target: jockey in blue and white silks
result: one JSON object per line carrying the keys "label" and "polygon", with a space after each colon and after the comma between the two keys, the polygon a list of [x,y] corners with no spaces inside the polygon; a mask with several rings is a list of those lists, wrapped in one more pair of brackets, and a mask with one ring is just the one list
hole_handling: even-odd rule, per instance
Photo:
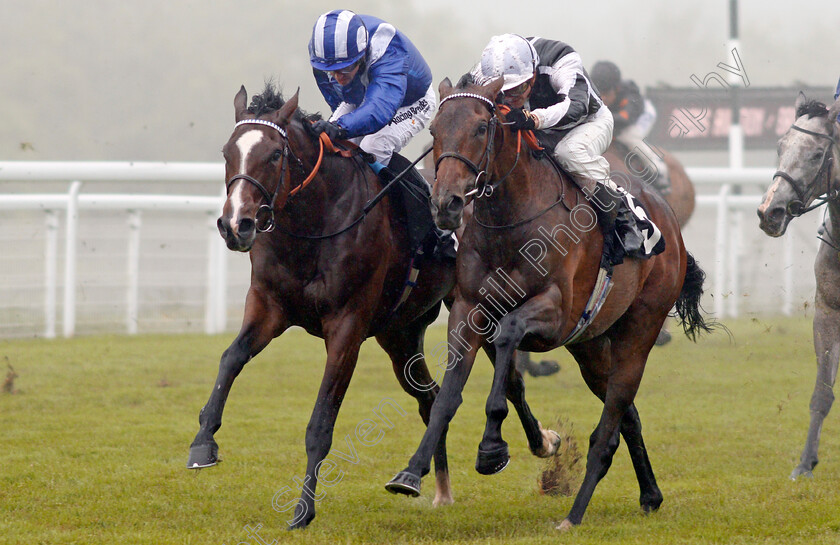
{"label": "jockey in blue and white silks", "polygon": [[412,137],[419,133],[430,121],[437,105],[430,68],[416,48],[406,36],[390,24],[373,16],[356,14],[348,10],[334,10],[320,16],[314,25],[309,47],[310,60],[319,89],[332,110],[329,120],[316,122],[314,129],[318,132],[326,132],[332,138],[353,140],[365,151],[373,155],[379,163],[387,166],[393,153],[404,147]]}

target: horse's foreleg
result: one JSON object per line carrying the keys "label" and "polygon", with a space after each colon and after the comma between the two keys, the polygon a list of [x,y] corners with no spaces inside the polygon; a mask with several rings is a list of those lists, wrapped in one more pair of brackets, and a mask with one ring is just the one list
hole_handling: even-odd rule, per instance
{"label": "horse's foreleg", "polygon": [[789,477],[794,480],[800,476],[813,477],[812,471],[818,463],[818,449],[822,425],[834,401],[833,387],[836,379],[840,357],[840,339],[838,339],[838,324],[840,324],[840,310],[828,306],[818,290],[813,330],[815,351],[817,358],[817,377],[810,404],[810,423],[806,441],[799,463]]}
{"label": "horse's foreleg", "polygon": [[[315,406],[306,429],[305,439],[307,458],[307,467],[301,490],[301,496],[295,509],[295,516],[289,523],[291,529],[306,527],[315,517],[315,501],[323,498],[324,492],[319,495],[316,491],[321,463],[330,451],[336,418],[356,365],[360,346],[364,339],[364,325],[366,321],[353,316],[344,316],[324,326],[327,357],[325,369]],[[355,457],[355,446],[348,435],[348,445],[341,450],[347,450],[347,456]]]}
{"label": "horse's foreleg", "polygon": [[[430,375],[423,353],[423,342],[425,330],[439,310],[435,308],[433,313],[428,313],[430,319],[423,317],[406,327],[397,327],[377,336],[377,340],[391,358],[395,374],[402,388],[418,401],[420,416],[428,427],[432,406],[440,388]],[[434,506],[453,504],[446,452],[446,429],[441,436],[434,454],[436,485],[436,493],[433,502]]]}
{"label": "horse's foreleg", "polygon": [[218,461],[218,447],[213,435],[219,429],[226,400],[235,379],[249,360],[260,352],[275,337],[284,331],[288,326],[285,316],[277,306],[272,304],[260,293],[252,288],[247,295],[243,324],[237,337],[221,357],[217,378],[209,399],[199,414],[200,429],[191,445],[187,468],[195,469],[215,465]]}
{"label": "horse's foreleg", "polygon": [[508,413],[507,398],[513,403],[522,423],[531,451],[538,456],[547,457],[554,454],[560,442],[559,436],[554,432],[542,428],[531,412],[525,400],[525,390],[523,378],[512,363],[514,351],[527,333],[550,339],[557,334],[559,317],[559,292],[552,290],[546,294],[530,299],[513,313],[507,315],[499,322],[499,333],[494,341],[495,365],[493,384],[486,406],[486,427],[479,449],[476,465],[477,472],[484,474],[492,474],[502,470],[509,461],[508,447],[501,435],[501,426]]}
{"label": "horse's foreleg", "polygon": [[[429,472],[431,458],[462,401],[462,391],[472,368],[480,341],[480,335],[466,325],[467,315],[470,309],[463,301],[456,301],[449,315],[448,358],[445,365],[438,365],[437,370],[445,369],[441,386],[431,410],[427,428],[417,450],[410,460],[407,468],[400,472],[385,485],[389,492],[416,496],[420,494],[421,477]],[[436,381],[440,373],[435,373]]]}

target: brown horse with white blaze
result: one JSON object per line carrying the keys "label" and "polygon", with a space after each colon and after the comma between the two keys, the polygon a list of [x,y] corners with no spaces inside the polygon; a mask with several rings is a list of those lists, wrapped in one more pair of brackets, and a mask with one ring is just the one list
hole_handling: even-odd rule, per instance
{"label": "brown horse with white blaze", "polygon": [[[298,110],[298,93],[286,101],[268,84],[262,95],[255,96],[249,108],[244,86],[234,98],[236,125],[224,151],[228,196],[217,226],[230,249],[250,253],[251,277],[241,331],[222,357],[213,391],[199,416],[200,429],[191,445],[188,468],[202,468],[218,463],[218,447],[214,437],[221,425],[222,413],[234,380],[247,363],[290,326],[298,326],[325,340],[327,356],[322,382],[305,436],[307,459],[305,486],[290,525],[293,529],[308,525],[315,516],[314,498],[320,464],[330,450],[336,418],[353,374],[362,341],[373,335],[389,356],[399,385],[418,401],[421,418],[427,423],[437,388],[422,357],[425,328],[437,317],[442,299],[452,292],[455,277],[453,260],[424,256],[414,287],[403,302],[412,255],[403,216],[388,195],[372,207],[372,197],[384,186],[359,156],[348,157],[324,153],[324,142],[310,132],[311,119]],[[444,436],[435,448],[438,491],[434,504],[451,503]]]}
{"label": "brown horse with white blaze", "polygon": [[699,329],[709,329],[698,310],[704,275],[684,247],[676,217],[661,198],[643,189],[637,196],[665,238],[665,252],[645,260],[628,258],[614,269],[603,299],[589,322],[581,319],[597,286],[603,287],[602,259],[603,235],[582,192],[547,159],[534,157],[519,141],[522,135],[505,128],[495,101],[502,84],[501,78],[481,87],[465,76],[454,89],[448,79],[440,84],[441,106],[431,126],[437,170],[431,201],[438,227],[450,229],[461,224],[463,207],[473,201],[473,219],[465,227],[458,254],[455,299],[449,315],[449,363],[422,442],[406,467],[385,486],[389,491],[417,496],[436,445],[461,402],[461,394],[480,346],[491,345],[495,352],[495,373],[486,406],[487,424],[478,451],[476,470],[487,475],[503,469],[509,460],[508,448],[501,434],[501,425],[508,412],[506,393],[517,409],[532,451],[540,456],[558,445],[526,408],[523,380],[511,361],[514,350],[545,351],[564,345],[575,357],[587,386],[604,404],[602,416],[590,439],[585,478],[569,513],[558,528],[564,530],[580,523],[597,484],[607,472],[622,435],[627,443],[640,487],[640,504],[645,511],[656,510],[662,501],[642,437],[639,416],[633,403],[650,351],[665,318],[674,304],[690,337]]}

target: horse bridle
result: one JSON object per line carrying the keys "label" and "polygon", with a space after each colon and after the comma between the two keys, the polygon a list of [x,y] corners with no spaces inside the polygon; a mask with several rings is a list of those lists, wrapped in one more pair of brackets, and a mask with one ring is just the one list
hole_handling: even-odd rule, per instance
{"label": "horse bridle", "polygon": [[[226,181],[226,191],[229,196],[231,185],[238,180],[244,180],[257,188],[266,202],[259,207],[255,215],[256,223],[256,231],[260,233],[273,231],[275,227],[274,206],[279,189],[285,177],[285,172],[290,151],[288,135],[285,129],[270,121],[258,119],[243,119],[235,124],[234,129],[246,124],[254,124],[266,126],[275,129],[283,138],[284,142],[282,152],[281,173],[273,193],[269,192],[260,181],[253,177],[244,173],[236,174]],[[261,224],[260,215],[265,216],[265,222]]]}
{"label": "horse bridle", "polygon": [[[797,196],[797,200],[792,200],[787,204],[786,213],[792,217],[798,217],[830,201],[840,197],[840,189],[831,190],[830,184],[831,180],[831,169],[833,162],[832,146],[838,146],[838,140],[833,136],[808,130],[793,124],[790,128],[803,133],[830,141],[823,151],[820,167],[811,182],[807,184],[805,193],[800,190],[798,181],[785,172],[780,170],[775,172],[773,177],[780,177],[784,179],[790,184]],[[816,199],[817,203],[805,208],[806,204],[809,200],[823,193],[818,187],[819,177],[825,173],[825,196]]]}
{"label": "horse bridle", "polygon": [[457,98],[470,98],[479,100],[487,107],[491,114],[488,129],[488,136],[486,145],[478,165],[465,156],[455,151],[445,152],[438,157],[435,163],[435,179],[437,179],[437,171],[442,160],[446,158],[454,158],[465,164],[475,175],[472,189],[466,193],[465,198],[476,194],[476,198],[491,196],[496,188],[511,174],[518,162],[520,153],[518,147],[514,164],[506,174],[497,180],[491,183],[487,171],[490,165],[494,146],[496,130],[500,122],[498,115],[497,106],[493,101],[481,95],[470,93],[455,93],[449,95],[441,100],[438,110],[446,101]]}
{"label": "horse bridle", "polygon": [[[291,149],[289,138],[285,129],[270,121],[259,119],[243,119],[235,124],[234,130],[241,125],[254,124],[266,126],[274,129],[282,136],[284,141],[282,151],[283,156],[281,166],[281,172],[273,193],[269,193],[262,183],[247,174],[237,174],[226,181],[226,190],[229,195],[231,185],[236,181],[242,179],[255,186],[260,192],[266,202],[259,207],[255,216],[257,220],[256,230],[260,233],[273,231],[275,227],[274,206],[279,189],[284,180],[288,159],[292,158],[298,166],[302,168],[302,162]],[[289,191],[290,198],[304,188],[314,179],[320,168],[324,154],[324,134],[319,139],[320,150],[318,160],[309,175],[298,185]],[[265,223],[260,225],[260,215],[265,216]]]}

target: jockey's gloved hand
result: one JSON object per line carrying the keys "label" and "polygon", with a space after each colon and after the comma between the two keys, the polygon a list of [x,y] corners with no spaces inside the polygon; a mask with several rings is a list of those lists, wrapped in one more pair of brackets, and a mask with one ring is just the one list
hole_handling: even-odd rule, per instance
{"label": "jockey's gloved hand", "polygon": [[505,120],[504,124],[515,131],[526,130],[532,130],[536,129],[536,120],[533,115],[529,111],[517,108],[519,109],[513,109],[505,115]]}
{"label": "jockey's gloved hand", "polygon": [[347,130],[338,125],[325,120],[318,120],[313,124],[312,129],[315,134],[319,135],[324,131],[330,139],[334,141],[341,140],[345,140],[347,137]]}

